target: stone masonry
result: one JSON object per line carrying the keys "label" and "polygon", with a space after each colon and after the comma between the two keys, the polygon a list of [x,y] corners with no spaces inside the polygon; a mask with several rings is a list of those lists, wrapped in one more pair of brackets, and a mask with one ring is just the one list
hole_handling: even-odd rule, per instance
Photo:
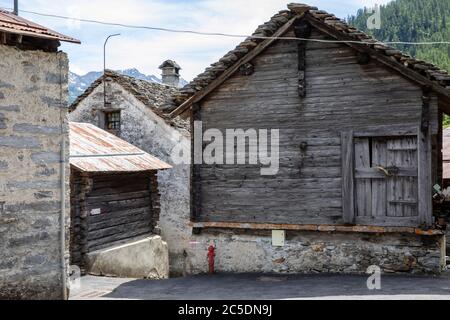
{"label": "stone masonry", "polygon": [[309,231],[287,231],[286,238],[286,243],[284,247],[272,247],[271,231],[251,231],[239,230],[211,229],[203,231],[201,235],[192,237],[191,245],[186,262],[187,273],[194,274],[208,272],[208,262],[207,258],[208,246],[212,244],[216,247],[216,271],[221,272],[310,273],[330,273],[364,274],[368,267],[374,265],[379,266],[384,273],[429,273],[436,274],[441,271],[439,266],[442,265],[442,245],[444,240],[444,236],[420,236],[409,234],[375,234]]}
{"label": "stone masonry", "polygon": [[[69,149],[67,116],[67,90],[68,60],[65,53],[48,53],[40,51],[23,51],[13,47],[0,45],[0,232],[0,299],[59,299],[63,297],[63,273],[65,269],[61,261],[61,236],[60,221],[63,207],[66,212],[66,227],[69,218],[68,187],[69,178],[68,155]],[[62,190],[65,190],[66,200],[62,203]],[[65,152],[61,152],[64,140]],[[62,168],[66,178],[62,180]]]}

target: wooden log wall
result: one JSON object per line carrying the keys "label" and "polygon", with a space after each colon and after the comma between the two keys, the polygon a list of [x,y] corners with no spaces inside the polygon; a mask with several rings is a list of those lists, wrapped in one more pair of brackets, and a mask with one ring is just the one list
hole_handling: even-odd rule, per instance
{"label": "wooden log wall", "polygon": [[160,208],[160,195],[158,189],[157,177],[156,173],[120,174],[90,174],[82,173],[72,169],[71,186],[71,263],[84,267],[85,254],[90,252],[108,247],[114,244],[138,237],[150,235],[154,232],[159,220]]}
{"label": "wooden log wall", "polygon": [[[341,133],[350,131],[391,130],[408,129],[417,131],[422,125],[422,88],[372,59],[361,64],[357,54],[354,50],[342,44],[307,42],[305,57],[307,67],[305,71],[306,97],[299,97],[298,86],[299,45],[294,41],[279,41],[253,60],[254,73],[250,75],[235,74],[205,99],[201,104],[200,112],[204,131],[214,127],[225,133],[225,129],[280,129],[280,170],[276,176],[261,176],[259,165],[202,165],[198,178],[201,182],[201,215],[194,218],[198,221],[322,224],[343,224]],[[429,121],[432,134],[438,134],[438,119],[437,98],[430,101],[430,116]],[[310,38],[329,39],[314,29]],[[293,31],[285,36],[294,36]]]}
{"label": "wooden log wall", "polygon": [[88,235],[88,211],[86,207],[86,195],[91,191],[93,182],[88,175],[73,169],[71,171],[70,183],[71,189],[70,199],[71,207],[70,213],[71,217],[70,238],[70,261],[71,265],[78,265],[81,269],[82,273],[85,273],[85,256],[88,252],[88,245],[87,241]]}

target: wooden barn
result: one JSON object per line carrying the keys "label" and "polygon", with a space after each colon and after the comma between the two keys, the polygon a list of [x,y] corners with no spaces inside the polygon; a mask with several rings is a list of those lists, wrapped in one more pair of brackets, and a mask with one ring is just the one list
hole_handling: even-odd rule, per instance
{"label": "wooden barn", "polygon": [[158,226],[160,207],[157,175],[157,171],[171,168],[169,165],[113,135],[91,124],[70,122],[70,158],[71,172],[70,183],[71,221],[70,240],[71,264],[84,268],[86,255],[94,251],[106,248],[129,241],[133,241],[159,233]]}
{"label": "wooden barn", "polygon": [[[218,130],[225,134],[228,129],[259,130],[279,129],[279,171],[274,175],[260,175],[261,164],[230,164],[223,159],[222,163],[198,164],[192,152],[191,216],[194,233],[216,243],[220,270],[256,271],[261,270],[308,271],[364,271],[369,264],[377,264],[390,271],[435,271],[442,267],[444,257],[442,234],[433,217],[432,189],[435,184],[442,185],[442,115],[450,110],[450,75],[431,64],[415,59],[368,36],[328,13],[303,4],[292,4],[258,28],[254,35],[243,42],[187,85],[175,99],[179,107],[171,114],[189,116],[194,130],[196,121],[201,121],[202,132],[192,132],[192,146],[196,149],[196,139],[210,129]],[[270,236],[269,230],[282,231],[284,253],[269,251],[270,241],[256,240]],[[342,260],[333,267],[327,251],[342,254]],[[238,238],[240,251],[235,254],[227,249]],[[255,267],[258,263],[255,246],[261,249],[261,266]],[[423,251],[434,252],[432,257],[424,263]],[[301,258],[294,251],[313,250]],[[238,258],[238,254],[253,257],[244,262]],[[291,240],[298,236],[303,244]],[[231,232],[235,238],[225,237]],[[278,262],[283,268],[273,267]],[[350,253],[344,248],[353,247]]]}

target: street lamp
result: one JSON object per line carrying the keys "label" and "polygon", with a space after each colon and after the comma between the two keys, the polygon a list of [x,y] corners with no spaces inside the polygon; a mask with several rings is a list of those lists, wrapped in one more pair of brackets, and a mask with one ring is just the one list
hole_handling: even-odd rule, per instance
{"label": "street lamp", "polygon": [[104,107],[106,108],[107,101],[106,100],[106,46],[109,39],[113,37],[120,36],[120,34],[112,34],[107,37],[104,43],[103,54],[103,60],[104,64],[103,73],[104,94]]}

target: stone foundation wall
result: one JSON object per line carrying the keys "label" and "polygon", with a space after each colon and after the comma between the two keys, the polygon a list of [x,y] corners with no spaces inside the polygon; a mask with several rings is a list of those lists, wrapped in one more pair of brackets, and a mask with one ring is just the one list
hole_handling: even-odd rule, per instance
{"label": "stone foundation wall", "polygon": [[441,251],[445,236],[418,236],[410,234],[375,234],[335,233],[300,231],[287,231],[285,247],[272,247],[271,231],[217,230],[204,230],[200,236],[192,236],[191,243],[185,263],[186,273],[194,274],[208,272],[207,248],[213,243],[216,247],[216,254],[215,267],[218,272],[309,273],[321,272],[330,273],[365,273],[369,266],[376,265],[382,268],[383,272],[390,273],[437,273],[441,271],[442,258]]}
{"label": "stone foundation wall", "polygon": [[[62,207],[66,209],[66,227],[69,220],[69,170],[68,157],[69,149],[67,116],[67,89],[68,61],[65,53],[47,53],[40,51],[23,51],[13,47],[0,45],[0,282],[0,299],[58,299],[63,297],[63,266],[61,262],[61,232],[60,223]],[[66,161],[64,167],[66,178],[62,181],[61,160]],[[61,187],[65,186],[66,200],[62,205]],[[61,159],[61,154],[63,138],[65,139],[65,153]]]}

